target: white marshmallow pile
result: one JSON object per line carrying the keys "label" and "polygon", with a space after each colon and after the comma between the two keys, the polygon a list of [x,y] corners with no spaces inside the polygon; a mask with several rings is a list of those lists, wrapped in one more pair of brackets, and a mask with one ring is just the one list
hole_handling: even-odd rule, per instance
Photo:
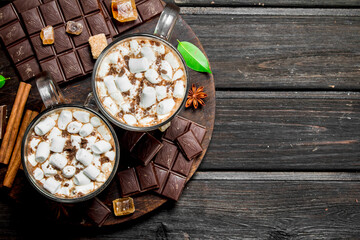
{"label": "white marshmallow pile", "polygon": [[[115,150],[110,142],[112,138],[111,132],[105,124],[97,117],[84,110],[75,109],[60,110],[47,116],[36,124],[33,131],[30,135],[31,139],[28,144],[28,148],[31,149],[26,159],[29,163],[28,166],[32,175],[46,190],[52,194],[63,197],[75,197],[90,193],[99,187],[104,183],[111,173],[116,156]],[[109,88],[113,88],[121,95],[117,87],[113,78],[107,78],[106,83]],[[99,160],[102,156],[109,158],[110,162],[103,163]],[[74,149],[70,151],[76,151],[73,158],[69,157],[69,147]],[[114,54],[111,61],[115,62],[117,56]]]}

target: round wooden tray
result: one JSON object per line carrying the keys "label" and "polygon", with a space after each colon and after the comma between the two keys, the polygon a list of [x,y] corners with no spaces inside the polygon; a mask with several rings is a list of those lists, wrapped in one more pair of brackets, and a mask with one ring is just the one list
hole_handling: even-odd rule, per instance
{"label": "round wooden tray", "polygon": [[[50,219],[63,223],[87,226],[91,226],[95,225],[84,215],[84,209],[82,209],[85,204],[67,205],[56,203],[46,199],[38,194],[25,179],[24,174],[19,171],[13,187],[9,193],[10,197],[18,202],[23,203],[29,206],[29,201],[32,202],[31,207],[36,201],[36,208],[43,208],[41,212]],[[204,91],[209,95],[206,99],[206,106],[196,110],[191,108],[183,110],[179,115],[207,127],[207,132],[202,145],[204,149],[203,153],[195,159],[188,180],[194,174],[201,162],[206,152],[210,142],[213,130],[215,117],[215,89],[213,75],[205,73],[200,73],[189,69],[190,77],[190,84],[194,83],[198,86],[204,86]],[[149,192],[137,196],[133,196],[136,210],[132,215],[117,217],[112,213],[103,225],[112,225],[121,223],[136,219],[146,214],[155,210],[169,200],[154,193]],[[72,103],[83,104],[89,92],[91,92],[91,80],[89,77],[61,87],[66,98]],[[179,18],[170,41],[173,45],[177,46],[177,39],[181,41],[188,41],[194,44],[198,47],[205,53],[200,41],[187,23],[180,17]],[[119,188],[115,176],[112,183],[97,197],[112,210],[112,201],[117,198],[120,198]],[[153,33],[159,17],[157,17],[128,32],[129,33]],[[31,105],[41,105],[41,101],[36,90],[33,89],[31,95]],[[3,173],[6,168],[1,168]],[[34,211],[34,209],[29,209],[29,211]]]}

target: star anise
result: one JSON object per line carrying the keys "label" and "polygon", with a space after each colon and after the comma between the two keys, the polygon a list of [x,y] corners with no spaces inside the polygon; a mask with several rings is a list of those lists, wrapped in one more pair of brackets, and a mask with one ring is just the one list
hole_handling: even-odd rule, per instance
{"label": "star anise", "polygon": [[197,109],[199,105],[200,104],[204,106],[205,104],[203,99],[207,97],[207,95],[204,91],[203,93],[204,88],[203,86],[196,88],[195,84],[192,84],[192,88],[190,89],[189,90],[188,97],[187,95],[186,107],[193,105],[194,108]]}

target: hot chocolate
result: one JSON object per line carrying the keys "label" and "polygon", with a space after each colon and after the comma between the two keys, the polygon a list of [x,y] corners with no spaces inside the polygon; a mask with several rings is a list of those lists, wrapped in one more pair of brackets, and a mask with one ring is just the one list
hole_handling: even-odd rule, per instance
{"label": "hot chocolate", "polygon": [[110,115],[120,122],[135,127],[147,127],[157,125],[165,121],[171,117],[181,105],[187,88],[187,79],[185,67],[178,54],[170,47],[161,41],[154,38],[141,36],[124,39],[115,45],[108,51],[99,64],[95,83],[97,95],[102,105]]}
{"label": "hot chocolate", "polygon": [[37,121],[27,136],[27,143],[25,151],[25,161],[28,173],[31,175],[38,185],[57,197],[64,198],[77,198],[87,195],[100,187],[108,179],[114,168],[116,153],[114,140],[110,130],[104,122],[94,114],[84,109],[75,107],[64,107],[50,112]]}

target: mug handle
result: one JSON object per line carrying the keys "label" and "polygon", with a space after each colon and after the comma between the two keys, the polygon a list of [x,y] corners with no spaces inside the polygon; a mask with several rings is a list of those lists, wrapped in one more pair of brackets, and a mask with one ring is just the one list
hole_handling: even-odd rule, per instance
{"label": "mug handle", "polygon": [[55,80],[54,82],[49,72],[45,71],[43,72],[42,72],[36,76],[36,84],[42,100],[45,106],[45,108],[48,108],[56,105],[65,103],[66,102],[62,92],[56,82]]}
{"label": "mug handle", "polygon": [[156,26],[154,33],[154,35],[156,35],[168,41],[170,38],[175,25],[180,11],[179,7],[174,4],[170,3],[165,5],[165,7],[161,14]]}

